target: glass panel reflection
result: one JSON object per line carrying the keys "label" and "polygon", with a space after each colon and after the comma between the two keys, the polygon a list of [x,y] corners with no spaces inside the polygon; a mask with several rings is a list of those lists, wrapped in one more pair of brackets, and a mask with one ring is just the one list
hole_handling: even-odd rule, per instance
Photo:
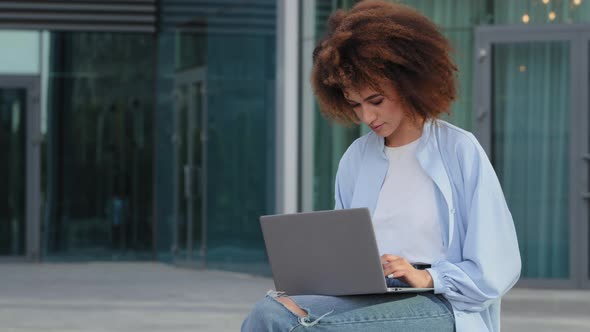
{"label": "glass panel reflection", "polygon": [[540,42],[536,43],[503,44],[493,46],[493,161],[514,219],[523,260],[522,276],[526,278],[569,278],[569,200],[568,193],[570,94],[570,51],[568,42]]}
{"label": "glass panel reflection", "polygon": [[152,258],[152,129],[154,60],[153,55],[153,36],[148,34],[98,33],[69,32],[65,33],[52,33],[49,81],[49,135],[47,146],[49,152],[46,224],[46,247],[48,256],[60,259],[67,257],[86,259],[123,259]]}
{"label": "glass panel reflection", "polygon": [[[159,34],[159,47],[158,106],[156,112],[156,152],[157,248],[160,259],[168,259],[172,247],[172,259],[179,259],[199,264],[202,250],[207,246],[206,259],[209,267],[257,273],[269,273],[267,260],[258,219],[260,215],[274,213],[275,120],[276,4],[275,0],[255,0],[202,1],[184,4],[186,10],[178,13],[178,0],[161,0],[162,30]],[[202,72],[199,79],[190,79],[190,72]],[[183,104],[201,105],[201,111],[196,106],[192,111]],[[206,140],[198,137],[206,131]],[[199,111],[204,115],[200,123]],[[187,132],[194,127],[193,135]],[[175,236],[166,236],[171,231]]]}
{"label": "glass panel reflection", "polygon": [[529,0],[525,1],[493,0],[493,18],[495,24],[565,24],[588,22],[590,21],[590,2],[586,0],[554,1],[534,1]]}
{"label": "glass panel reflection", "polygon": [[175,252],[175,259],[182,261],[201,260],[205,254],[203,245],[203,217],[202,202],[203,198],[202,181],[202,165],[203,156],[202,137],[203,129],[201,125],[203,100],[202,96],[203,88],[202,75],[192,75],[190,72],[182,76],[189,81],[177,86],[175,97],[176,110],[175,129],[176,154],[175,165],[175,202],[176,230],[175,237],[177,241]]}
{"label": "glass panel reflection", "polygon": [[25,254],[26,225],[25,216],[25,145],[26,89],[6,88],[0,88],[0,175],[4,180],[0,186],[0,255],[20,256]]}

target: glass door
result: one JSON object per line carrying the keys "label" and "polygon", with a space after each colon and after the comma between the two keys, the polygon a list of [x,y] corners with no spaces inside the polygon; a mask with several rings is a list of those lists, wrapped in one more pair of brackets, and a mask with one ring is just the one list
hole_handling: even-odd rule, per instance
{"label": "glass door", "polygon": [[24,256],[26,252],[26,237],[25,202],[25,144],[26,88],[0,88],[0,161],[0,172],[6,181],[0,188],[0,210],[0,256]]}
{"label": "glass door", "polygon": [[43,171],[44,179],[43,247],[46,259],[56,261],[89,261],[93,260],[120,261],[153,260],[155,252],[154,235],[155,227],[153,190],[155,185],[153,175],[154,143],[154,81],[153,34],[124,34],[108,32],[56,32],[48,33],[49,52],[46,78],[44,124],[46,128]]}
{"label": "glass door", "polygon": [[493,44],[493,85],[492,158],[514,218],[523,258],[522,276],[526,278],[567,280],[571,278],[569,246],[570,242],[569,225],[569,189],[570,87],[570,47],[568,41],[549,41],[545,42]]}
{"label": "glass door", "polygon": [[39,140],[38,90],[35,78],[19,77],[0,77],[0,161],[0,174],[4,180],[0,188],[0,258],[4,260],[9,259],[38,259],[39,247]]}
{"label": "glass door", "polygon": [[205,148],[206,130],[205,125],[205,99],[204,72],[200,69],[181,72],[176,76],[175,93],[175,154],[174,171],[175,169],[174,198],[175,214],[173,256],[176,264],[206,266],[207,241],[206,237],[205,200]]}
{"label": "glass door", "polygon": [[578,124],[584,115],[581,107],[584,97],[579,90],[585,82],[581,75],[582,55],[578,27],[513,27],[494,26],[477,28],[476,65],[475,132],[491,160],[499,178],[516,226],[522,260],[521,286],[544,287],[580,287],[582,283],[581,268],[584,257],[581,249],[589,241],[579,236],[587,220],[580,213],[579,207],[582,202],[579,185],[581,147],[578,137],[584,133]]}

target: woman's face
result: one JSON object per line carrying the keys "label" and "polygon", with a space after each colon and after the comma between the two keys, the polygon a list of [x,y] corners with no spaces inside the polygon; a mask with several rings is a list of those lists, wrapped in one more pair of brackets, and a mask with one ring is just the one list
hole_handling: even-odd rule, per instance
{"label": "woman's face", "polygon": [[400,127],[405,125],[408,120],[407,114],[404,110],[403,106],[397,93],[391,84],[388,84],[383,87],[384,94],[375,91],[371,88],[367,87],[360,89],[345,89],[343,92],[345,98],[352,108],[359,119],[361,121],[367,125],[378,135],[385,138],[392,136]]}

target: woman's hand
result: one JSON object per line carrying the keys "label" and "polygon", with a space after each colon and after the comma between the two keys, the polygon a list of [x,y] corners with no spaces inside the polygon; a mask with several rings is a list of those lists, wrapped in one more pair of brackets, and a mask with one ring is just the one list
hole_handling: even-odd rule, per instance
{"label": "woman's hand", "polygon": [[400,280],[415,288],[434,288],[432,277],[428,271],[415,269],[407,260],[402,257],[393,255],[386,254],[381,256],[381,262],[385,276],[392,274],[392,277]]}

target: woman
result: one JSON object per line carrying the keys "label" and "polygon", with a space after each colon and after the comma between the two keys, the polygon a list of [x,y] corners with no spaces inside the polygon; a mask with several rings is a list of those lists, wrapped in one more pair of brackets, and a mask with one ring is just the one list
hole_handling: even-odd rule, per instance
{"label": "woman", "polygon": [[356,140],[342,156],[336,177],[336,209],[366,207],[371,210],[385,277],[389,285],[408,284],[413,287],[433,287],[435,292],[406,295],[375,295],[340,297],[318,296],[288,296],[274,291],[258,303],[242,325],[244,331],[296,330],[307,328],[325,331],[379,331],[383,330],[448,331],[500,331],[500,299],[519,279],[521,264],[513,221],[496,175],[485,153],[473,135],[438,118],[447,111],[456,97],[455,80],[456,68],[449,56],[450,44],[426,17],[405,6],[379,1],[361,1],[348,12],[338,11],[329,18],[329,34],[315,48],[312,83],[322,111],[328,118],[345,123],[365,123],[372,131]]}

